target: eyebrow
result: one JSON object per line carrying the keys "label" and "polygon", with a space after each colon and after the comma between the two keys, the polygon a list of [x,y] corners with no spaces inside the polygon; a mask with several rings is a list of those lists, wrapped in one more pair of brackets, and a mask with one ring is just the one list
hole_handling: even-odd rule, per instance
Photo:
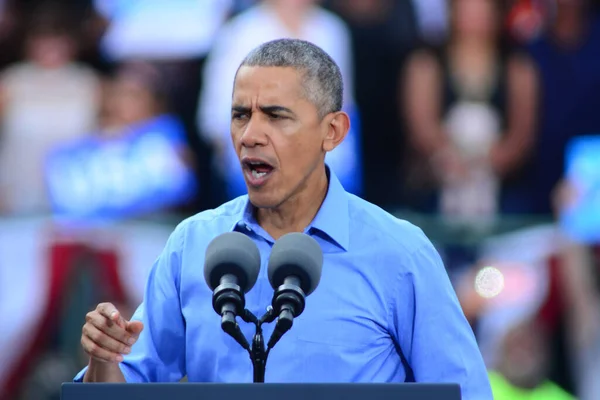
{"label": "eyebrow", "polygon": [[294,115],[294,112],[290,109],[282,106],[272,105],[270,106],[261,106],[259,107],[261,111],[267,114],[272,114],[280,112],[282,112]]}
{"label": "eyebrow", "polygon": [[[272,114],[280,112],[288,113],[292,115],[296,114],[290,109],[286,107],[274,105],[268,105],[266,106],[259,106],[259,109],[264,113],[268,114]],[[252,110],[248,107],[242,106],[238,106],[234,105],[232,108],[232,112],[247,113]]]}

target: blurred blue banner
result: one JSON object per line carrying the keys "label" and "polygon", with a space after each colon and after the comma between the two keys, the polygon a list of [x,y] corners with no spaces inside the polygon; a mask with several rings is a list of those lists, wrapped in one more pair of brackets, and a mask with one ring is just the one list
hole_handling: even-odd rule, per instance
{"label": "blurred blue banner", "polygon": [[576,200],[561,213],[561,224],[566,233],[575,240],[585,243],[600,243],[600,135],[593,136],[583,136],[572,139],[566,148],[566,175],[568,183],[573,186],[576,193]]}
{"label": "blurred blue banner", "polygon": [[182,152],[185,147],[185,131],[179,120],[171,116],[164,115],[129,128],[115,137],[106,138],[99,135],[92,135],[88,138],[64,144],[50,154],[46,164],[46,176],[50,198],[57,216],[70,218],[103,219],[125,218],[160,210],[183,203],[196,193],[197,189],[194,174],[182,159]]}

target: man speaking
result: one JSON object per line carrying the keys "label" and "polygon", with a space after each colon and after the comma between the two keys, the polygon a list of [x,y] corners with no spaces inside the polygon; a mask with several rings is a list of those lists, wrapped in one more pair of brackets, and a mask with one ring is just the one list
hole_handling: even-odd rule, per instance
{"label": "man speaking", "polygon": [[[302,232],[315,238],[323,252],[322,277],[318,288],[306,301],[306,309],[268,357],[265,382],[423,382],[460,383],[464,400],[492,399],[486,370],[470,327],[463,314],[438,253],[420,229],[347,192],[324,162],[326,153],[339,146],[349,129],[349,118],[342,110],[343,86],[339,68],[325,52],[313,44],[301,40],[283,39],[264,43],[246,56],[235,77],[231,114],[231,135],[244,175],[249,193],[213,210],[204,211],[182,222],[174,231],[150,273],[143,301],[130,321],[125,321],[112,304],[103,303],[87,315],[80,343],[90,356],[89,364],[74,380],[88,382],[176,382],[186,375],[191,382],[252,382],[252,365],[245,350],[222,330],[212,304],[212,292],[205,282],[202,267],[207,245],[218,235],[235,230],[249,237],[259,249],[262,265],[255,287],[246,294],[246,308],[260,316],[274,295],[268,279],[266,265],[274,241],[289,232]],[[246,338],[252,334],[252,324],[240,324]],[[271,335],[274,323],[264,327],[264,335]]]}

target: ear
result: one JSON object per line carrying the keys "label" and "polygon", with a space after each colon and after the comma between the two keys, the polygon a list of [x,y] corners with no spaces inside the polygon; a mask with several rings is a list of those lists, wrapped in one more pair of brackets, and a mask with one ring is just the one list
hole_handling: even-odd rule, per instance
{"label": "ear", "polygon": [[330,116],[326,117],[324,122],[328,125],[325,126],[326,134],[323,143],[323,149],[325,152],[329,152],[336,148],[345,138],[350,128],[350,118],[345,112],[339,111],[341,112],[332,113]]}

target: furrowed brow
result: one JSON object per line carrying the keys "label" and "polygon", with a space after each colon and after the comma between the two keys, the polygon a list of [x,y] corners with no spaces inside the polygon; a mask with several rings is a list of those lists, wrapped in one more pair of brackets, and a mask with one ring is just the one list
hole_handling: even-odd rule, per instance
{"label": "furrowed brow", "polygon": [[241,113],[248,113],[252,110],[248,107],[236,105],[235,105],[233,106],[232,107],[232,112]]}
{"label": "furrowed brow", "polygon": [[269,105],[265,106],[261,106],[259,107],[262,112],[268,114],[285,113],[293,115],[295,115],[295,113],[290,109],[286,107],[274,105]]}

